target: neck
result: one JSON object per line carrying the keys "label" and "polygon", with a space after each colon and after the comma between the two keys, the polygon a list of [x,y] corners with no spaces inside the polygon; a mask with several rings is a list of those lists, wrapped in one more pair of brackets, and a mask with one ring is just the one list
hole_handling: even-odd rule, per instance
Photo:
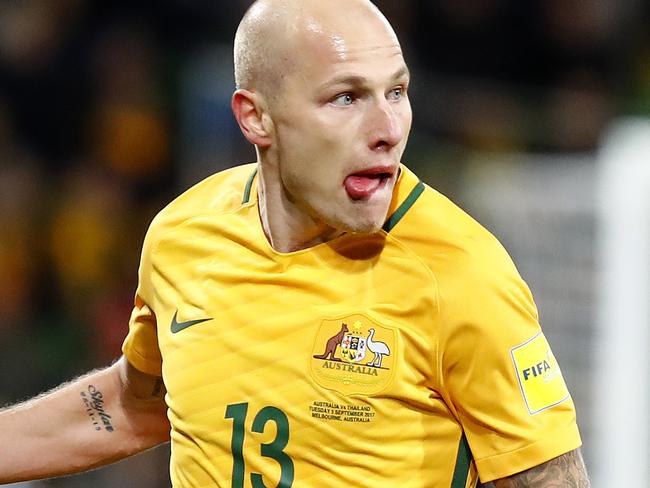
{"label": "neck", "polygon": [[258,199],[260,218],[263,229],[267,239],[273,248],[279,252],[292,252],[308,248],[331,240],[343,234],[344,232],[327,225],[312,217],[303,209],[290,200],[280,180],[273,171],[264,171],[263,165],[259,163],[258,182]]}

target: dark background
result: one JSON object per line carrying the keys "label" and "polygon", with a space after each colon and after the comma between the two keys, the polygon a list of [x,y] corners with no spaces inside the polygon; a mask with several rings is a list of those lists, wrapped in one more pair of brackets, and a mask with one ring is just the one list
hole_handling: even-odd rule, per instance
{"label": "dark background", "polygon": [[[170,199],[211,172],[255,159],[230,115],[229,100],[233,89],[231,44],[235,29],[250,1],[169,0],[165,1],[5,0],[0,3],[0,297],[0,405],[22,400],[94,367],[106,365],[118,356],[132,304],[141,242],[151,217]],[[453,197],[459,192],[458,174],[476,154],[522,153],[587,154],[596,151],[604,130],[615,118],[628,114],[650,115],[650,9],[647,2],[611,0],[405,0],[376,2],[397,29],[413,73],[414,132],[404,160],[428,182]],[[59,486],[167,486],[166,454],[164,448],[147,457],[79,477],[44,483]]]}

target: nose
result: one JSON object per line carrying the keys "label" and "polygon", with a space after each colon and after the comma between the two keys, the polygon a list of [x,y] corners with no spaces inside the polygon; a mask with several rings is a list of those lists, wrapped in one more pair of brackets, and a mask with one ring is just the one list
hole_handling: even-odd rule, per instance
{"label": "nose", "polygon": [[372,104],[368,119],[368,141],[371,149],[376,150],[388,150],[399,144],[405,136],[404,113],[405,108],[403,105],[391,103],[388,99],[383,98]]}

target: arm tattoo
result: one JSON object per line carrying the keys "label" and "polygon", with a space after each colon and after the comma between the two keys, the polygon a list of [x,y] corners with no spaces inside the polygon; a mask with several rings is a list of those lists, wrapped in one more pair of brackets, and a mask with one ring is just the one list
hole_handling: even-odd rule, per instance
{"label": "arm tattoo", "polygon": [[110,433],[114,432],[111,415],[106,412],[105,407],[104,395],[98,388],[93,385],[89,385],[86,391],[81,391],[80,395],[85,407],[85,409],[96,431],[104,430]]}
{"label": "arm tattoo", "polygon": [[162,378],[158,378],[155,382],[152,392],[152,397],[160,397],[162,393],[162,389],[164,384]]}
{"label": "arm tattoo", "polygon": [[518,474],[494,482],[495,488],[587,488],[591,487],[583,460],[579,450],[574,450],[540,465]]}

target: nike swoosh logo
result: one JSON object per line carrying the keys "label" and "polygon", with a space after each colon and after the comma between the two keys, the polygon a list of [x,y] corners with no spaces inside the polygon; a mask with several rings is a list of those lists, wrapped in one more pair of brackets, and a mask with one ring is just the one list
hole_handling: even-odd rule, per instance
{"label": "nike swoosh logo", "polygon": [[171,324],[171,332],[175,334],[185,329],[198,324],[212,320],[212,318],[199,319],[182,322],[178,322],[177,319],[178,309],[174,315]]}

